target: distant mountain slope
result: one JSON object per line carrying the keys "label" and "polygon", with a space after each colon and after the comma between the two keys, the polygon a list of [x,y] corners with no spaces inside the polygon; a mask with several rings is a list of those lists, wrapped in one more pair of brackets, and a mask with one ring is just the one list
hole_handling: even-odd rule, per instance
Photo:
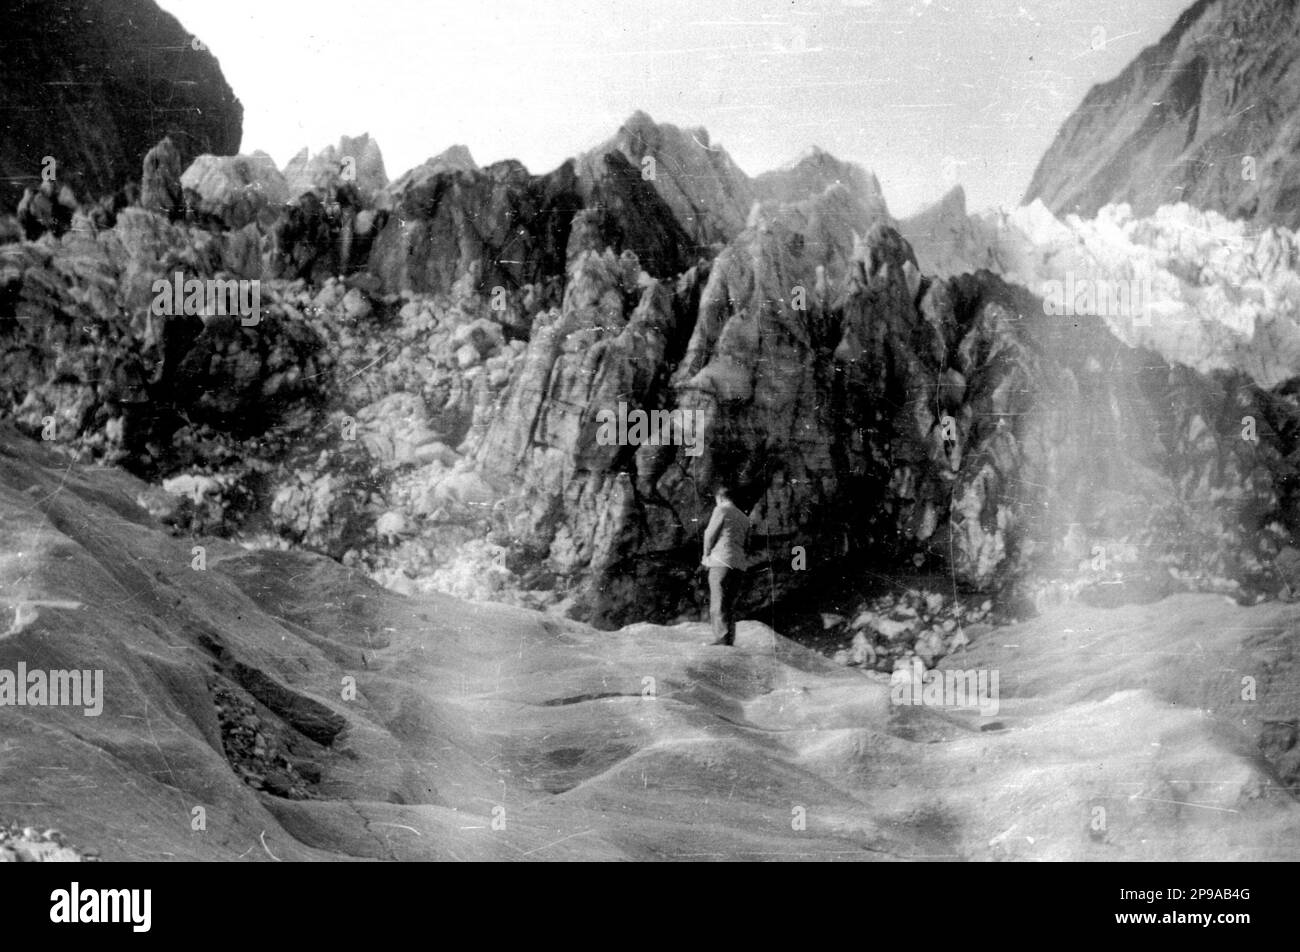
{"label": "distant mountain slope", "polygon": [[1147,48],[1116,78],[1093,88],[1066,122],[1037,169],[1024,200],[1041,199],[1057,215],[1073,211],[1087,218],[1108,203],[1129,202],[1137,214],[1149,215],[1160,205],[1185,201],[1196,207],[1292,228],[1300,227],[1300,7],[1295,0],[1198,0],[1157,44]]}
{"label": "distant mountain slope", "polygon": [[6,3],[0,33],[0,207],[15,208],[25,188],[40,185],[44,157],[55,158],[57,176],[83,199],[97,198],[139,177],[144,153],[169,135],[186,163],[201,153],[231,155],[239,150],[243,110],[212,55],[175,18],[147,0],[18,0]]}

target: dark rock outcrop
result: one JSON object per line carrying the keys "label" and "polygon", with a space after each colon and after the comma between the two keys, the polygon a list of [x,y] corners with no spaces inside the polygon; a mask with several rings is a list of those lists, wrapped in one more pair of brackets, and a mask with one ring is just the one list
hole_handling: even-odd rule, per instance
{"label": "dark rock outcrop", "polygon": [[1089,218],[1103,205],[1128,201],[1139,215],[1150,215],[1158,206],[1184,201],[1198,207],[1295,229],[1300,223],[1300,65],[1300,8],[1291,0],[1198,0],[1157,44],[1146,49],[1117,78],[1093,88],[1063,126],[1036,171],[1024,201],[1040,198],[1058,215],[1073,212]]}
{"label": "dark rock outcrop", "polygon": [[223,77],[214,56],[173,17],[150,0],[16,0],[6,6],[0,41],[0,207],[15,208],[26,188],[34,189],[51,176],[85,202],[112,193],[139,176],[144,155],[165,136],[171,138],[180,154],[182,167],[198,153],[232,154],[239,150],[243,109]]}

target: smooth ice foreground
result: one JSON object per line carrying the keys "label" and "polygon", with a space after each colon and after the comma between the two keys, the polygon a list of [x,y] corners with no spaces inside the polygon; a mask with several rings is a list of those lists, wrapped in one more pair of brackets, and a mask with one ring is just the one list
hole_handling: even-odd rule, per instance
{"label": "smooth ice foreground", "polygon": [[319,556],[253,551],[208,539],[201,572],[191,542],[166,536],[135,501],[146,485],[114,470],[81,468],[6,432],[0,443],[0,586],[28,606],[26,624],[0,641],[0,668],[102,669],[106,698],[98,718],[73,708],[5,707],[0,796],[25,823],[59,828],[72,841],[109,859],[855,859],[1291,859],[1300,847],[1300,808],[1278,778],[1294,772],[1295,663],[1286,638],[1300,621],[1300,607],[1276,602],[1244,609],[1212,595],[1182,595],[1154,604],[1103,610],[1068,603],[1027,624],[992,630],[946,664],[1001,673],[997,717],[926,706],[894,706],[885,678],[836,666],[752,621],[741,624],[738,650],[703,647],[706,625],[635,626],[613,633],[517,608],[393,594]]}

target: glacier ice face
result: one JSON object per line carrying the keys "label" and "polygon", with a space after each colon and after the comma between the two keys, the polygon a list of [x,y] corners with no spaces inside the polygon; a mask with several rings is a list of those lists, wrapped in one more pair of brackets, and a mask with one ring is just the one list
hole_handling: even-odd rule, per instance
{"label": "glacier ice face", "polygon": [[1152,289],[1152,307],[1143,315],[1099,314],[1123,342],[1154,350],[1167,359],[1203,371],[1242,370],[1261,386],[1269,389],[1300,373],[1300,253],[1295,232],[1278,225],[1262,229],[1181,203],[1160,208],[1150,217],[1135,216],[1127,204],[1105,206],[1090,220],[1071,214],[1060,220],[1039,201],[1012,210],[994,209],[967,216],[963,203],[949,201],[900,225],[914,247],[923,271],[943,276],[986,268],[1040,295],[1054,282],[1140,281]]}

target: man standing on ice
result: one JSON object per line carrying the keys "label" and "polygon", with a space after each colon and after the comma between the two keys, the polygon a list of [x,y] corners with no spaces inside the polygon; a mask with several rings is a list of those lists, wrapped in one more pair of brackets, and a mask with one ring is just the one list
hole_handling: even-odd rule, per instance
{"label": "man standing on ice", "polygon": [[721,484],[715,492],[715,508],[704,535],[702,566],[709,568],[710,612],[715,640],[710,644],[730,646],[734,645],[736,604],[747,566],[746,548],[750,529],[750,520],[732,501],[730,487]]}

